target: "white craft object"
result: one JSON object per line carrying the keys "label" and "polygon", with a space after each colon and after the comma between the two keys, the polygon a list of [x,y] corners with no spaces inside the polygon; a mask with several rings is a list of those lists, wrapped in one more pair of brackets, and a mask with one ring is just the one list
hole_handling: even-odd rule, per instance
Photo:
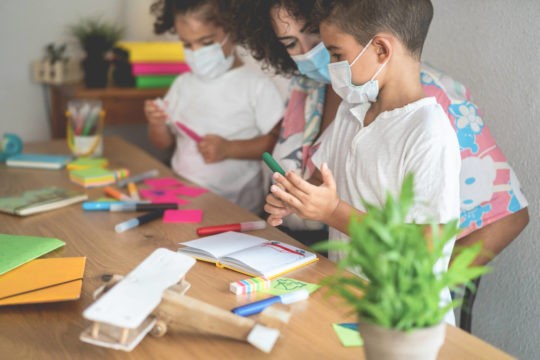
{"label": "white craft object", "polygon": [[[258,322],[249,318],[238,316],[230,312],[185,295],[190,285],[184,280],[184,276],[195,263],[194,258],[165,249],[157,249],[147,258],[124,278],[117,276],[114,280],[121,280],[93,304],[83,312],[83,316],[94,323],[81,334],[80,339],[94,345],[127,351],[132,351],[148,332],[158,336],[165,334],[168,329],[179,331],[188,331],[211,335],[217,335],[247,342],[265,352],[270,352],[280,334],[279,330],[289,319],[288,312],[272,307],[267,308],[260,316]],[[108,285],[96,290],[96,295],[107,289]]]}

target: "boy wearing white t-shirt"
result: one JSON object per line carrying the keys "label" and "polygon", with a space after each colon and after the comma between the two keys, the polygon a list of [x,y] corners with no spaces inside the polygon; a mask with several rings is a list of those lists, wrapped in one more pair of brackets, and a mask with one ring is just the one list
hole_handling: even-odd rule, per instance
{"label": "boy wearing white t-shirt", "polygon": [[[321,146],[312,159],[322,170],[308,183],[290,171],[284,177],[277,173],[272,176],[279,186],[273,185],[264,209],[270,214],[268,222],[275,226],[280,224],[283,217],[293,212],[304,218],[322,221],[331,226],[330,239],[348,241],[348,225],[353,212],[361,217],[365,211],[361,199],[378,206],[384,205],[387,192],[397,195],[407,173],[414,173],[415,204],[409,214],[410,220],[419,223],[437,222],[443,224],[459,217],[459,174],[461,162],[458,143],[454,132],[443,110],[432,97],[426,98],[419,80],[421,50],[433,15],[433,8],[430,0],[337,1],[319,2],[321,15],[320,34],[333,59],[329,69],[333,89],[343,100],[338,109],[335,120],[325,133]],[[447,268],[453,246],[451,241],[445,249],[446,258],[438,264],[437,272]],[[450,294],[447,288],[441,298],[444,303],[450,302]],[[331,260],[339,260],[339,253],[330,253]],[[446,321],[454,323],[453,313],[449,312]]]}
{"label": "boy wearing white t-shirt", "polygon": [[264,201],[260,158],[263,152],[271,150],[277,138],[278,125],[282,116],[284,104],[278,90],[269,78],[243,65],[234,50],[236,46],[226,31],[222,14],[214,1],[202,0],[197,2],[161,1],[155,27],[158,32],[174,29],[183,43],[186,60],[192,71],[179,76],[172,85],[164,99],[164,109],[153,101],[145,102],[145,111],[149,124],[149,136],[155,146],[165,148],[176,145],[171,164],[174,171],[187,179],[205,187],[250,211],[257,213],[261,212]]}

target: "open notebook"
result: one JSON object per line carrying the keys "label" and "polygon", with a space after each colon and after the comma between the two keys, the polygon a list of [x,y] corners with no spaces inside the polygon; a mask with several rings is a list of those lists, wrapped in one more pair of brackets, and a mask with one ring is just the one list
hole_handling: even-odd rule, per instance
{"label": "open notebook", "polygon": [[276,241],[271,241],[258,237],[242,233],[231,231],[186,242],[180,243],[181,247],[178,251],[200,260],[216,263],[218,267],[228,268],[248,275],[269,278],[273,278],[297,268],[301,267],[318,260],[315,254],[288,244]]}

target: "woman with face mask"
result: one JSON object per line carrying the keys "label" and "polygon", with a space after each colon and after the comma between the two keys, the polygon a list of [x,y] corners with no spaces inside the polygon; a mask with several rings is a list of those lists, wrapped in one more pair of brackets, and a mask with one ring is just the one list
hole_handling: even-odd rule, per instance
{"label": "woman with face mask", "polygon": [[[293,170],[301,174],[304,179],[309,179],[315,170],[310,158],[324,139],[324,132],[334,119],[341,97],[346,101],[373,101],[377,96],[376,74],[366,84],[351,84],[346,81],[349,64],[331,65],[333,75],[332,84],[329,70],[330,56],[322,44],[318,31],[318,23],[313,23],[312,13],[315,7],[316,0],[236,0],[234,14],[235,33],[238,43],[250,50],[253,57],[278,74],[292,77],[290,93],[279,137],[273,152],[274,157],[287,170]],[[447,75],[426,64],[422,64],[421,81],[425,93],[436,98],[447,114],[456,132],[460,146],[463,165],[461,172],[461,224],[462,232],[457,244],[467,246],[482,240],[486,250],[475,262],[483,265],[501,251],[524,229],[528,222],[527,202],[519,187],[519,181],[492,137],[486,125],[481,119],[476,105],[472,103],[467,88]],[[288,216],[284,221],[282,229],[305,244],[327,239],[322,225],[303,220],[295,216]],[[500,172],[495,176],[486,176],[486,171],[480,172],[477,163],[490,164],[488,173]],[[319,228],[319,231],[300,231]]]}
{"label": "woman with face mask", "polygon": [[[241,44],[249,50],[254,58],[262,61],[264,67],[272,68],[276,74],[292,77],[288,99],[279,137],[272,154],[285,170],[294,170],[307,180],[314,170],[310,158],[320,144],[322,135],[334,117],[341,98],[332,90],[327,66],[330,61],[329,54],[321,41],[317,27],[312,27],[308,20],[315,1],[253,1],[247,0],[235,2],[236,8],[233,12],[236,16],[233,22],[235,26],[234,31]],[[328,233],[326,226],[317,222],[304,220],[294,216],[289,216],[281,228],[302,243],[309,244],[327,239]],[[267,171],[267,183],[272,175]]]}
{"label": "woman with face mask", "polygon": [[156,33],[175,32],[183,44],[186,61],[192,72],[180,75],[173,83],[163,101],[146,100],[144,111],[148,120],[148,130],[151,141],[156,147],[163,148],[176,145],[170,164],[176,173],[200,185],[257,214],[261,212],[265,194],[262,184],[261,154],[273,148],[283,111],[283,101],[273,82],[262,74],[246,67],[235,53],[235,42],[229,31],[227,8],[217,0],[160,0],[153,4],[151,10],[156,17],[155,28]]}

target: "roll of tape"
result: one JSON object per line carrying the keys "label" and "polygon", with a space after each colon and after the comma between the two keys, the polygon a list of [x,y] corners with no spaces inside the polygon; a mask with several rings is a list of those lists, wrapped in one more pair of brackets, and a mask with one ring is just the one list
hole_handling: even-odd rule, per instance
{"label": "roll of tape", "polygon": [[1,145],[0,152],[0,161],[5,161],[9,157],[21,153],[23,149],[23,143],[20,137],[15,134],[9,133],[5,133],[0,144]]}

